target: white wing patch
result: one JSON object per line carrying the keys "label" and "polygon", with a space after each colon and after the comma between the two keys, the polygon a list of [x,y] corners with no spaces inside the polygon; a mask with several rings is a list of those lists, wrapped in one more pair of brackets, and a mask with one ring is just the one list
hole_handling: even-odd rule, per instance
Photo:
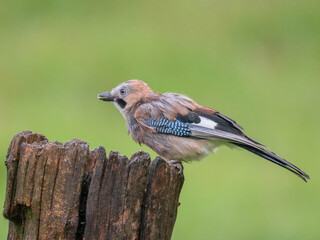
{"label": "white wing patch", "polygon": [[216,122],[204,117],[200,116],[201,121],[199,121],[201,122],[197,124],[193,123],[192,125],[195,125],[211,129],[216,129],[214,128],[218,125],[217,124]]}

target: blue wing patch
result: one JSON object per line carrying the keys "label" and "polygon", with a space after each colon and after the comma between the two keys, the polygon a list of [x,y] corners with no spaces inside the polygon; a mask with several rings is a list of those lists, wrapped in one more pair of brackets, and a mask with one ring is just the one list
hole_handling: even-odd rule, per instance
{"label": "blue wing patch", "polygon": [[163,118],[159,121],[156,121],[151,118],[148,119],[143,121],[147,124],[147,125],[155,129],[157,132],[162,133],[176,135],[174,136],[186,137],[191,135],[191,131],[188,126],[189,125],[178,120],[173,121],[169,121],[167,118]]}

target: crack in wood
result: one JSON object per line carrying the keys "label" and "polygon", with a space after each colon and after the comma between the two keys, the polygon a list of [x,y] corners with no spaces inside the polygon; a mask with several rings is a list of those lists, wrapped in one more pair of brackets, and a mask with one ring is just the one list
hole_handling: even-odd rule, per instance
{"label": "crack in wood", "polygon": [[41,181],[40,195],[39,204],[39,213],[37,229],[36,228],[37,234],[37,239],[39,239],[40,233],[41,220],[42,206],[42,200],[43,192],[44,180],[46,169],[47,162],[47,158],[48,157],[44,158],[43,173]]}

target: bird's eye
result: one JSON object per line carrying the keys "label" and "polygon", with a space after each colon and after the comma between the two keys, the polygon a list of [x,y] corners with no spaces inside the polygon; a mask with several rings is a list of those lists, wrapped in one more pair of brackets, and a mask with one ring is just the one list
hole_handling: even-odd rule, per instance
{"label": "bird's eye", "polygon": [[125,88],[121,88],[123,89],[120,89],[120,94],[123,95],[127,93],[127,90]]}

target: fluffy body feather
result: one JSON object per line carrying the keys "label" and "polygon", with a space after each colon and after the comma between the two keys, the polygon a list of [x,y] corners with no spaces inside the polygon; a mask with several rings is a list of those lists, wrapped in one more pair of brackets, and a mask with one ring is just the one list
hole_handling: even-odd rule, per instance
{"label": "fluffy body feather", "polygon": [[222,144],[229,145],[233,145],[242,148],[281,166],[292,172],[304,180],[309,179],[308,175],[292,164],[275,154],[264,148],[262,144],[246,135],[242,132],[243,128],[233,120],[213,109],[201,106],[186,96],[174,93],[169,93],[159,94],[151,90],[147,84],[138,80],[130,80],[119,85],[111,91],[98,95],[99,99],[105,101],[113,101],[115,105],[120,111],[126,120],[129,133],[137,143],[146,145],[167,160],[183,161],[198,160],[213,152]]}

